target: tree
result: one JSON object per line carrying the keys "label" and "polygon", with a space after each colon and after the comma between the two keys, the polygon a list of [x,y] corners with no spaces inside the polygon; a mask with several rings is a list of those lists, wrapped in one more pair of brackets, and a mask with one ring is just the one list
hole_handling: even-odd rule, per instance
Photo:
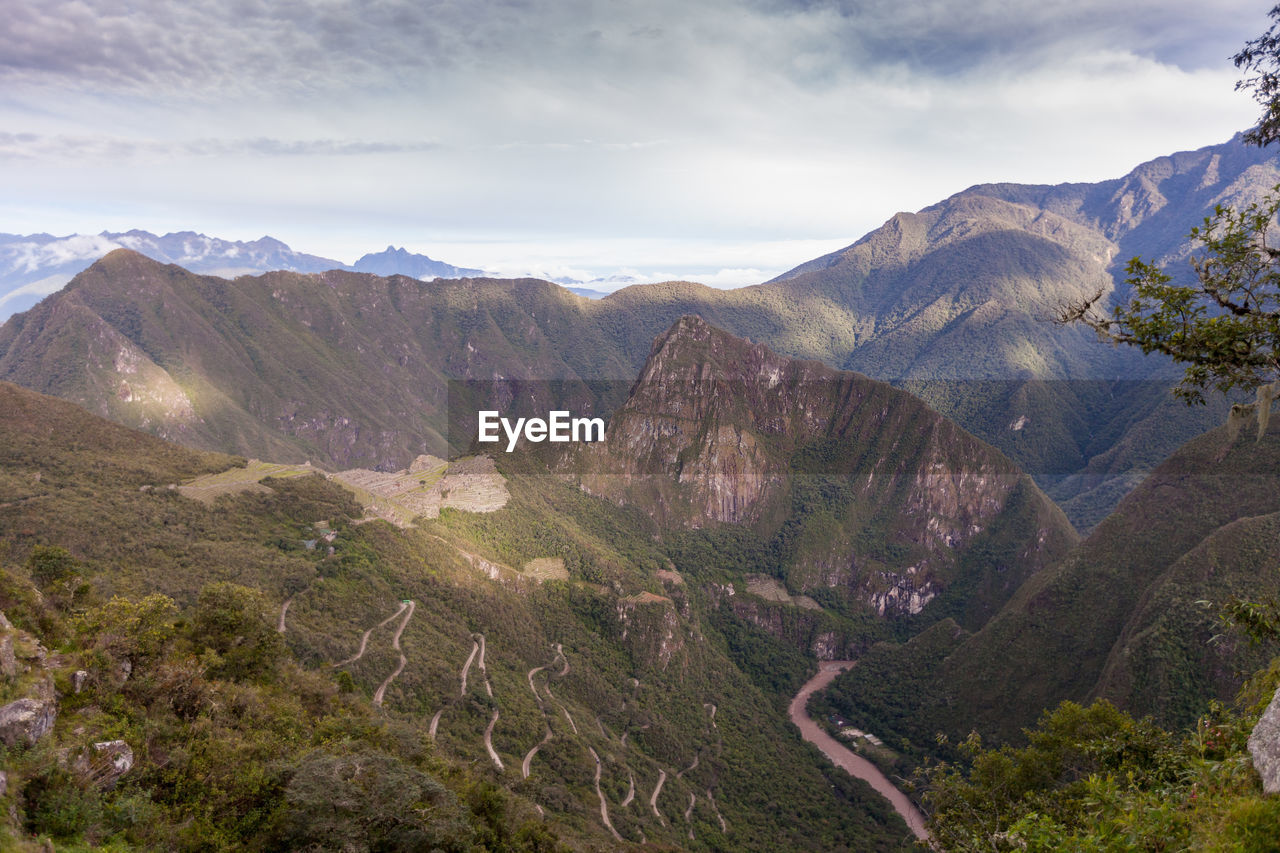
{"label": "tree", "polygon": [[[1063,305],[1055,319],[1059,324],[1084,323],[1110,342],[1138,346],[1146,353],[1161,352],[1188,366],[1176,393],[1189,404],[1202,403],[1204,389],[1255,391],[1254,403],[1233,405],[1228,425],[1233,438],[1247,417],[1256,414],[1259,440],[1266,432],[1273,401],[1280,393],[1280,250],[1273,246],[1280,195],[1279,184],[1264,199],[1241,210],[1220,206],[1188,235],[1198,247],[1191,260],[1197,281],[1191,285],[1174,284],[1172,277],[1151,263],[1133,257],[1126,269],[1135,296],[1126,304],[1113,307],[1109,316],[1098,309],[1102,290],[1087,299]],[[1273,22],[1265,33],[1247,43],[1232,61],[1245,73],[1234,88],[1251,92],[1264,109],[1258,124],[1243,135],[1246,141],[1259,147],[1280,140],[1280,8],[1278,4],[1267,13]]]}
{"label": "tree", "polygon": [[79,564],[67,550],[59,546],[35,545],[25,564],[33,582],[42,589],[47,590],[60,581],[65,581],[80,574],[82,570]]}
{"label": "tree", "polygon": [[86,612],[76,622],[91,648],[104,652],[119,661],[128,660],[134,666],[156,659],[167,652],[176,635],[175,624],[179,610],[173,600],[161,594],[152,594],[136,602],[116,595],[107,602]]}
{"label": "tree", "polygon": [[189,630],[190,636],[197,648],[205,647],[214,651],[221,659],[208,670],[211,677],[238,680],[260,678],[270,674],[285,653],[285,646],[279,634],[266,616],[267,602],[261,591],[226,582],[217,582],[206,585],[200,592]]}
{"label": "tree", "polygon": [[281,841],[287,849],[319,851],[383,850],[387,851],[416,850],[464,851],[474,849],[474,832],[457,797],[433,777],[395,757],[361,745],[339,744],[310,753],[296,766],[285,792],[286,810]]}
{"label": "tree", "polygon": [[1243,135],[1246,141],[1261,146],[1280,140],[1280,5],[1276,5],[1268,13],[1273,22],[1271,27],[1261,36],[1246,43],[1245,47],[1232,58],[1236,66],[1247,74],[1236,83],[1236,90],[1252,91],[1253,97],[1263,106],[1263,113],[1257,125]]}
{"label": "tree", "polygon": [[1273,247],[1274,225],[1280,206],[1279,185],[1264,199],[1241,210],[1220,206],[1188,235],[1197,248],[1190,259],[1196,282],[1182,285],[1160,267],[1136,257],[1127,264],[1128,282],[1134,293],[1128,303],[1112,307],[1110,315],[1097,308],[1104,291],[1061,307],[1055,320],[1060,324],[1080,322],[1092,328],[1106,341],[1140,347],[1144,353],[1160,352],[1188,366],[1175,393],[1189,404],[1203,403],[1206,388],[1225,393],[1237,389],[1256,392],[1255,403],[1234,405],[1229,425],[1234,433],[1250,415],[1257,414],[1259,439],[1266,432],[1273,399],[1280,394],[1280,249]]}

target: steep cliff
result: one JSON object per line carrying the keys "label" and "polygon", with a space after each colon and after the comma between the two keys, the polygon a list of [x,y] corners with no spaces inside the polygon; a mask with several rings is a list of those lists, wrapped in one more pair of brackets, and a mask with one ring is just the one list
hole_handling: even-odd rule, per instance
{"label": "steep cliff", "polygon": [[[1030,579],[982,629],[934,655],[914,640],[900,647],[881,646],[836,685],[847,701],[841,710],[898,737],[925,744],[940,730],[961,739],[971,731],[1013,741],[1047,709],[1065,700],[1107,699],[1138,715],[1151,715],[1167,726],[1190,727],[1213,699],[1232,700],[1246,675],[1264,666],[1277,649],[1253,646],[1224,628],[1219,614],[1233,597],[1262,602],[1280,594],[1280,490],[1280,425],[1273,423],[1261,441],[1250,435],[1231,439],[1223,426],[1187,443],[1143,481],[1069,556]],[[890,670],[911,672],[910,686],[883,683],[870,674]]]}
{"label": "steep cliff", "polygon": [[979,625],[1025,578],[1062,555],[1075,541],[1065,517],[1012,462],[906,393],[854,373],[834,370],[818,362],[790,359],[722,331],[695,316],[685,316],[658,339],[626,403],[612,416],[605,442],[587,448],[566,464],[588,492],[643,509],[663,531],[743,525],[765,542],[765,567],[799,593],[828,589],[847,605],[856,601],[883,616],[915,616],[937,599],[935,610]]}

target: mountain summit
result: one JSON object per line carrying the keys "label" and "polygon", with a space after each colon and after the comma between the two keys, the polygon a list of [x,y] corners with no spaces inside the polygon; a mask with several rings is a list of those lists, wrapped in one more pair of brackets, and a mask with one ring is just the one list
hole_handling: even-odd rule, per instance
{"label": "mountain summit", "polygon": [[589,492],[644,509],[662,530],[738,525],[748,527],[765,541],[789,587],[799,591],[830,590],[873,607],[881,616],[916,615],[940,597],[940,608],[976,626],[1027,577],[1064,553],[1076,540],[1065,517],[1014,463],[906,393],[852,372],[836,371],[818,362],[790,359],[716,328],[697,316],[685,316],[658,339],[626,402],[613,414],[604,444],[587,447],[578,462],[582,485]]}
{"label": "mountain summit", "polygon": [[350,268],[359,272],[365,272],[386,276],[398,274],[420,279],[473,277],[485,275],[482,270],[457,267],[431,258],[426,255],[411,253],[404,249],[389,245],[383,252],[366,254],[356,261]]}
{"label": "mountain summit", "polygon": [[[158,306],[131,301],[132,284],[95,273],[93,312],[130,341],[151,327],[142,318],[164,316],[169,330],[139,349],[158,366],[188,365],[183,383],[207,376],[212,386],[190,400],[197,411],[207,402],[219,416],[232,411],[240,423],[223,431],[244,452],[294,458],[301,452],[320,461],[403,468],[421,451],[445,453],[443,409],[447,379],[632,379],[655,340],[683,315],[695,313],[721,329],[765,343],[776,353],[864,373],[904,388],[1014,460],[1063,506],[1079,529],[1088,530],[1176,446],[1222,421],[1226,402],[1190,410],[1169,394],[1179,372],[1167,360],[1101,346],[1087,330],[1055,327],[1046,319],[1060,302],[1097,290],[1122,293],[1124,260],[1135,254],[1169,261],[1176,273],[1190,250],[1185,233],[1217,204],[1247,203],[1280,180],[1280,156],[1233,142],[1156,159],[1113,181],[1055,186],[979,185],[916,213],[899,214],[846,249],[801,265],[773,282],[728,292],[684,281],[632,286],[588,303],[547,282],[469,278],[416,287],[401,280],[281,273],[198,285],[198,316],[182,319],[182,298]],[[118,375],[76,398],[100,414],[120,410],[119,386],[133,381],[110,358],[99,363],[84,356],[96,339],[56,328],[83,315],[56,293],[39,313],[40,336],[62,338],[57,359],[24,351],[36,317],[14,318],[0,336],[0,376],[58,395],[84,367],[66,361],[74,351],[92,370],[115,371]],[[124,422],[152,429],[165,420],[127,416]],[[620,400],[597,400],[600,414]],[[278,447],[283,432],[292,452]]]}

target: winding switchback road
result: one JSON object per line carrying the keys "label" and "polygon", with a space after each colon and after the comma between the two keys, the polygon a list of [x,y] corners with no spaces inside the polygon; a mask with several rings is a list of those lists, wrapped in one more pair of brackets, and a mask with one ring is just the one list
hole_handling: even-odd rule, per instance
{"label": "winding switchback road", "polygon": [[483,634],[478,634],[479,646],[479,657],[477,663],[479,669],[483,675],[486,692],[489,697],[493,696],[492,688],[487,676],[487,671],[485,661],[486,641]]}
{"label": "winding switchback road", "polygon": [[392,639],[392,647],[399,655],[399,661],[396,668],[376,690],[372,701],[375,706],[382,706],[385,692],[395,678],[399,676],[407,664],[407,658],[400,646],[401,636],[414,612],[416,605],[411,599],[407,604],[407,610]]}
{"label": "winding switchback road", "polygon": [[441,707],[432,718],[429,729],[429,736],[434,741],[436,737],[438,726],[445,709]]}
{"label": "winding switchback road", "polygon": [[663,826],[666,826],[666,822],[657,807],[657,799],[666,780],[667,776],[666,771],[660,769],[658,780],[652,793],[649,801],[653,812]]}
{"label": "winding switchback road", "polygon": [[594,781],[595,788],[600,804],[600,811],[602,822],[617,841],[622,842],[623,840],[614,827],[610,819],[607,802],[600,786],[600,781],[602,773],[602,765],[599,756],[593,748],[588,747],[596,765]]}
{"label": "winding switchback road", "polygon": [[460,696],[465,697],[466,693],[468,673],[471,666],[480,648],[478,641],[473,639],[473,648],[462,669],[460,675],[461,687],[460,692]]}
{"label": "winding switchback road", "polygon": [[527,678],[530,688],[533,693],[538,704],[541,705],[543,700],[536,687],[533,678],[535,674],[543,670],[547,669],[550,665],[542,665],[529,670],[527,674]]}
{"label": "winding switchback road", "polygon": [[[505,769],[504,764],[494,748],[492,742],[492,733],[500,717],[500,710],[495,707],[491,718],[484,732],[483,739],[485,748],[494,765],[501,771]],[[477,641],[478,651],[477,665],[483,677],[487,697],[493,698],[493,692],[487,673],[485,660],[486,646],[486,641],[483,633],[477,633],[472,636]],[[472,656],[468,660],[462,672],[462,688],[465,695],[466,673],[476,655],[477,649],[473,648]]]}
{"label": "winding switchback road", "polygon": [[391,615],[376,625],[368,629],[363,633],[357,653],[353,656],[347,659],[332,665],[335,668],[358,661],[364,655],[370,634],[375,630],[388,624],[401,614],[409,606],[408,602],[402,601],[399,608]]}
{"label": "winding switchback road", "polygon": [[[534,674],[547,669],[562,657],[562,647],[558,644],[553,644],[556,654],[551,663],[530,669],[527,674],[527,681],[538,705],[545,715],[544,702],[536,687],[534,680]],[[546,722],[546,731],[544,737],[527,752],[523,759],[521,769],[523,778],[528,778],[531,771],[531,761],[540,749],[551,740],[553,735],[549,722]],[[550,692],[548,687],[548,695],[551,699]]]}
{"label": "winding switchback road", "polygon": [[542,740],[540,741],[527,752],[523,760],[521,769],[523,778],[527,779],[531,771],[531,762],[541,747],[551,740],[552,734],[549,725]]}
{"label": "winding switchback road", "polygon": [[720,824],[722,832],[727,832],[728,830],[727,823],[720,812],[716,803],[710,787],[706,791],[707,798]]}
{"label": "winding switchback road", "polygon": [[494,749],[492,742],[492,732],[498,721],[500,714],[496,707],[484,733],[484,745],[489,756],[499,771],[501,771],[505,769],[501,759]]}
{"label": "winding switchback road", "polygon": [[629,788],[627,793],[621,802],[620,807],[625,808],[634,800],[635,792],[635,785],[634,774],[629,770]]}

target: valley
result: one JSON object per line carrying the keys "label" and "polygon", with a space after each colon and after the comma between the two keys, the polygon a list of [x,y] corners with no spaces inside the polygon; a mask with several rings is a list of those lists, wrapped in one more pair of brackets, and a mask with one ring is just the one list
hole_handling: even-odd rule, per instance
{"label": "valley", "polygon": [[1259,198],[1280,176],[1275,154],[1234,141],[1152,160],[1119,179],[1092,184],[975,186],[916,213],[902,213],[841,251],[807,262],[770,282],[725,292],[686,282],[631,286],[598,300],[583,299],[548,281],[476,278],[424,281],[340,270],[268,273],[229,279],[194,273],[121,248],[82,272],[64,289],[0,327],[0,378],[72,400],[104,416],[190,445],[323,468],[404,470],[423,452],[443,458],[467,452],[472,434],[450,419],[450,395],[458,409],[503,408],[485,383],[523,383],[530,415],[562,407],[582,416],[607,416],[621,404],[654,339],[686,313],[793,358],[814,359],[905,388],[1011,458],[1063,506],[1079,531],[1090,531],[1142,477],[1180,444],[1225,419],[1226,404],[1190,409],[1167,394],[1178,372],[1164,359],[1098,346],[1091,331],[1046,322],[1063,301],[1101,290],[1107,295],[1124,293],[1124,263],[1139,252],[1186,276],[1187,229],[1222,202],[1241,204]]}
{"label": "valley", "polygon": [[[509,503],[481,515],[451,508],[408,529],[372,519],[337,482],[280,467],[257,489],[231,489],[190,497],[163,485],[233,471],[245,461],[197,455],[87,417],[74,408],[4,386],[5,493],[36,482],[42,499],[5,506],[0,528],[19,553],[32,549],[23,532],[39,512],[41,541],[59,541],[76,554],[76,571],[89,582],[76,609],[93,615],[118,602],[157,594],[196,615],[218,595],[231,595],[259,639],[254,646],[222,647],[229,670],[209,670],[197,688],[212,694],[270,690],[294,657],[313,674],[302,697],[321,704],[305,712],[281,708],[292,726],[346,726],[338,741],[285,738],[274,746],[286,779],[369,744],[443,780],[454,798],[487,790],[503,804],[500,832],[540,833],[539,825],[577,846],[622,838],[629,842],[708,843],[763,849],[778,843],[778,826],[796,825],[754,805],[762,779],[788,778],[770,797],[779,806],[824,822],[818,836],[783,835],[786,845],[820,849],[838,837],[880,838],[892,850],[896,829],[856,825],[881,812],[876,793],[824,781],[763,693],[739,676],[706,620],[701,593],[649,586],[657,579],[633,566],[654,548],[647,536],[624,532],[623,515],[569,487],[508,471]],[[114,717],[109,702],[134,702],[162,666],[178,666],[185,635],[169,627],[163,663],[129,651],[133,675],[122,688],[106,678],[115,657],[94,665],[73,641],[61,666],[89,666],[93,687],[73,700],[98,727]],[[549,552],[565,553],[573,579],[536,582],[486,571],[478,561],[523,565]],[[124,790],[135,790],[167,772],[161,741],[143,739],[124,726],[138,763]],[[295,830],[225,824],[232,814],[206,782],[199,832],[278,833]],[[44,636],[71,617],[56,609],[30,611],[10,596],[1,605],[11,618]],[[62,449],[29,430],[33,424],[58,424],[81,436],[81,449]],[[232,796],[272,797],[246,789],[245,763],[219,784]],[[319,532],[315,519],[324,517],[333,552],[305,546]],[[472,525],[492,519],[507,539],[479,536]],[[165,819],[157,816],[147,831],[178,845]],[[167,513],[170,535],[136,520]],[[414,756],[414,736],[435,744],[430,759]],[[82,471],[92,471],[95,493],[77,494]],[[222,745],[220,762],[255,761]],[[80,796],[107,803],[117,794],[89,789]],[[5,577],[23,576],[22,566],[5,562]],[[161,810],[189,808],[172,798],[156,805]],[[141,840],[141,829],[112,828]],[[167,453],[186,468],[164,467]],[[559,507],[552,515],[540,507],[550,499]],[[62,698],[62,717],[76,714]],[[103,448],[129,447],[116,457]],[[388,737],[411,739],[398,747]]]}
{"label": "valley", "polygon": [[[0,399],[0,635],[0,703],[43,703],[50,724],[7,759],[13,807],[2,833],[146,849],[301,849],[326,825],[352,849],[913,849],[972,742],[1016,749],[1048,709],[1104,701],[1180,732],[1232,699],[1277,649],[1229,636],[1217,615],[1233,601],[1280,596],[1279,423],[1247,437],[1220,427],[1228,402],[1190,411],[1169,396],[1176,370],[1042,320],[1060,300],[1124,289],[1117,266],[1131,250],[1182,261],[1187,246],[1176,224],[1224,199],[1253,199],[1280,165],[1237,141],[1150,162],[1118,181],[1051,187],[983,185],[889,222],[852,245],[758,286],[723,292],[684,282],[633,287],[590,301],[543,280],[422,279],[337,269],[217,278],[118,248],[77,275],[67,287],[0,326]],[[530,419],[560,410],[605,428],[590,441],[547,442],[513,427],[496,443],[478,441],[485,414]],[[118,739],[130,750],[132,766],[108,786],[67,757]],[[873,734],[870,764],[823,730],[830,719]]]}

